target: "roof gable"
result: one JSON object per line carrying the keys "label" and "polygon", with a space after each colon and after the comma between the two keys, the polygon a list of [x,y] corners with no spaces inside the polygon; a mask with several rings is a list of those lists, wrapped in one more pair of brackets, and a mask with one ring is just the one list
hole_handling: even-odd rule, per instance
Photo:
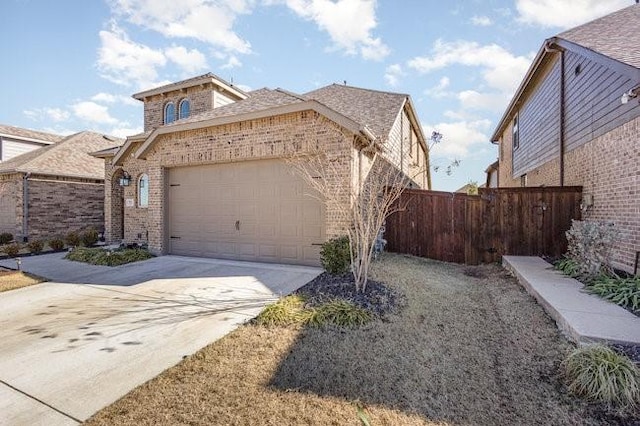
{"label": "roof gable", "polygon": [[219,77],[212,73],[207,73],[202,75],[147,90],[132,95],[133,98],[139,100],[143,100],[148,97],[197,86],[210,83],[231,94],[237,99],[244,99],[247,95],[246,93],[235,86],[231,83]]}
{"label": "roof gable", "polygon": [[404,94],[378,91],[336,84],[332,84],[304,94],[305,98],[317,100],[330,108],[370,129],[376,137],[386,140],[408,96]]}
{"label": "roof gable", "polygon": [[122,141],[116,138],[112,138],[96,133],[85,131],[67,137],[55,144],[43,147],[13,158],[0,164],[0,174],[15,173],[28,173],[96,179],[104,179],[104,161],[90,155],[89,153],[110,147]]}

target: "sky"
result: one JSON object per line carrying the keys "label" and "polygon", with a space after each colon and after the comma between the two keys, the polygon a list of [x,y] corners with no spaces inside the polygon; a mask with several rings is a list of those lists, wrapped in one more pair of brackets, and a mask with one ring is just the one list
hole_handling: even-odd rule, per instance
{"label": "sky", "polygon": [[[1,123],[62,134],[91,130],[122,137],[143,131],[142,103],[131,98],[132,94],[148,88],[211,72],[246,90],[280,87],[301,94],[332,83],[410,94],[426,136],[437,130],[444,137],[432,150],[433,190],[453,191],[471,181],[484,183],[486,167],[497,159],[497,149],[489,140],[507,105],[544,39],[634,3],[626,0],[302,0],[0,0],[0,55],[4,60],[0,69]],[[448,176],[444,169],[456,159],[461,163]]]}

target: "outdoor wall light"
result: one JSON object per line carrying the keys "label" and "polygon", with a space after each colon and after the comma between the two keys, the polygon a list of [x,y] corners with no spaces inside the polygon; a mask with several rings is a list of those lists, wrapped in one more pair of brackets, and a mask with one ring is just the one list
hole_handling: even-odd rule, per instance
{"label": "outdoor wall light", "polygon": [[640,91],[640,86],[639,86],[624,93],[621,98],[621,102],[622,104],[626,104],[632,99],[637,97],[638,95],[638,91]]}
{"label": "outdoor wall light", "polygon": [[123,172],[123,176],[119,179],[119,185],[123,187],[129,186],[131,182],[131,177],[127,172]]}

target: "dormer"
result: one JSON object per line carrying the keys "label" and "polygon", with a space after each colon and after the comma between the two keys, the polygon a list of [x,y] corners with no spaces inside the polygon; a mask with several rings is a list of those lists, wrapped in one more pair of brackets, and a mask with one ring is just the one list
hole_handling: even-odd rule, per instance
{"label": "dormer", "polygon": [[247,94],[231,84],[211,73],[203,75],[134,94],[133,98],[144,102],[144,132],[149,131],[170,123],[246,98]]}

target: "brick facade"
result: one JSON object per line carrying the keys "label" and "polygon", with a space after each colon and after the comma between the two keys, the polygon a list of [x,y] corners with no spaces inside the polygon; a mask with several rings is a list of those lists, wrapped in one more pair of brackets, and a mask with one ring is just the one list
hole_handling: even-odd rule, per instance
{"label": "brick facade", "polygon": [[[104,226],[104,205],[105,193],[103,184],[95,180],[69,179],[61,177],[39,176],[31,175],[27,181],[28,206],[27,215],[27,240],[45,240],[57,236],[63,236],[70,231],[77,230],[92,226],[101,232]],[[0,191],[3,197],[2,201],[3,205],[0,232],[10,232],[17,241],[22,241],[25,236],[23,232],[23,216],[24,174],[14,174],[0,177]]]}
{"label": "brick facade", "polygon": [[[613,222],[623,233],[622,239],[615,249],[614,258],[616,266],[626,270],[633,270],[635,254],[640,248],[640,118],[636,118],[593,140],[565,154],[564,184],[568,186],[582,186],[584,196],[593,196],[593,205],[583,209],[583,218],[587,220],[604,220]],[[560,183],[560,162],[557,158],[527,172],[527,186],[554,186]],[[500,186],[520,186],[520,178],[511,176],[510,161],[503,161],[501,157],[500,170]],[[510,129],[508,127],[501,138],[501,148],[505,155],[511,151]]]}
{"label": "brick facade", "polygon": [[214,92],[213,85],[209,84],[207,89],[203,89],[199,87],[193,87],[162,94],[155,95],[147,99],[144,103],[144,131],[152,130],[164,124],[164,111],[165,105],[169,102],[173,102],[176,109],[176,119],[178,114],[179,104],[182,99],[189,99],[190,103],[190,115],[194,115],[212,109],[214,100]]}
{"label": "brick facade", "polygon": [[[125,206],[124,235],[126,242],[147,242],[153,252],[160,254],[165,252],[165,177],[168,169],[180,166],[213,164],[252,160],[280,158],[290,156],[294,153],[302,153],[322,149],[330,159],[337,162],[344,174],[335,178],[351,180],[353,159],[353,134],[312,110],[206,128],[178,132],[159,136],[156,144],[144,160],[127,158],[121,167],[132,176],[132,184],[124,189],[124,199],[134,199],[134,207]],[[340,222],[344,220],[335,210],[327,206],[326,215],[326,235],[330,237],[341,234],[345,224]],[[146,209],[139,207],[137,201],[137,180],[141,173],[148,173],[150,181],[149,205]],[[108,165],[106,182],[110,183],[119,169]],[[114,215],[109,213],[106,218],[106,230],[113,230]],[[104,200],[114,209],[113,195],[108,194]],[[344,202],[349,202],[347,193]]]}

